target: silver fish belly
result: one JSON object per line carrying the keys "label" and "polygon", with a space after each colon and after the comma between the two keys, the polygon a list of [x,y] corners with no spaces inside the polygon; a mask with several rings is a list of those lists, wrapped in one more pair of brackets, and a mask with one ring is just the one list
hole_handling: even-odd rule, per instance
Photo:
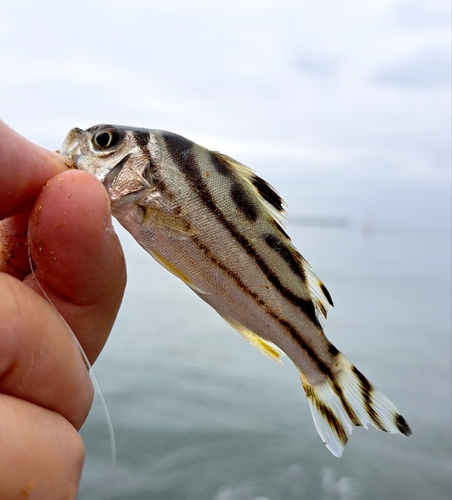
{"label": "silver fish belly", "polygon": [[183,281],[253,345],[277,362],[284,352],[298,368],[317,431],[328,449],[336,456],[340,456],[354,426],[370,424],[383,431],[411,435],[410,428],[393,404],[366,379],[347,358],[330,343],[323,333],[323,323],[333,302],[326,288],[292,244],[282,225],[284,202],[272,187],[246,167],[227,156],[204,148],[183,137],[169,132],[109,125],[98,125],[85,130],[75,128],[70,131],[63,144],[61,154],[73,160],[78,168],[91,173],[103,183],[110,197],[113,215],[156,260]]}

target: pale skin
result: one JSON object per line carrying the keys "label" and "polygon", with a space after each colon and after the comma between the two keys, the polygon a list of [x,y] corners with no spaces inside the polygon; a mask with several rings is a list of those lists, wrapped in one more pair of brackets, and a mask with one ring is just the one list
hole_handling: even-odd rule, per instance
{"label": "pale skin", "polygon": [[[109,200],[102,185],[91,174],[67,168],[67,160],[28,141],[0,120],[0,499],[5,500],[32,498],[36,500],[70,500],[76,498],[85,453],[84,446],[78,431],[87,417],[93,397],[93,389],[78,347],[69,329],[77,336],[91,363],[95,361],[107,340],[121,302],[126,280],[124,257],[118,240],[112,229]],[[29,248],[36,267],[35,275],[31,273],[28,256]],[[45,290],[51,304],[42,295],[41,287]]]}

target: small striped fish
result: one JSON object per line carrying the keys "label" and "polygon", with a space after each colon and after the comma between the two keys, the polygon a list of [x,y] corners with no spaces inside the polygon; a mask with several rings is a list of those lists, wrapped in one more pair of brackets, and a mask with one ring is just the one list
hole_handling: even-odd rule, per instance
{"label": "small striped fish", "polygon": [[277,362],[284,352],[298,368],[317,431],[328,449],[336,456],[340,456],[354,426],[370,424],[383,431],[411,435],[411,429],[392,403],[370,383],[360,371],[328,341],[323,332],[323,323],[333,302],[325,286],[317,277],[308,263],[296,250],[282,226],[283,200],[271,186],[245,166],[222,154],[208,150],[178,135],[163,131],[106,125],[98,125],[85,130],[75,128],[70,131],[63,144],[61,154],[73,160],[78,168],[91,173],[103,183],[110,197],[113,215],[156,260],[190,287],[250,343]]}

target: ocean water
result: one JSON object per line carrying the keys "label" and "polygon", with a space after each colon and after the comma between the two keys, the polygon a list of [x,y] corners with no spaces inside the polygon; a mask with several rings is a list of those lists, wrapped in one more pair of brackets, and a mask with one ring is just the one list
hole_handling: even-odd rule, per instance
{"label": "ocean water", "polygon": [[340,460],[328,452],[317,435],[297,372],[286,357],[283,367],[271,361],[247,343],[190,290],[151,259],[124,230],[118,228],[128,263],[128,291],[110,339],[95,368],[111,414],[117,449],[116,468],[112,479],[108,429],[98,396],[82,432],[88,450],[79,499],[176,500],[448,500],[452,497],[451,334],[451,243],[448,216],[442,209],[449,204],[448,189],[434,189],[422,199],[417,187],[404,195],[403,210],[395,210],[401,192],[386,189],[387,200],[376,210],[355,200],[372,198],[372,189],[335,205],[334,198],[320,215],[344,216],[338,228],[327,219],[314,219],[315,225],[303,225],[304,204],[312,205],[308,195],[302,204],[296,187],[285,186],[291,207],[288,229],[293,241],[326,284],[335,302],[326,325],[326,334],[378,388],[394,402],[414,431],[411,438],[356,428]]}

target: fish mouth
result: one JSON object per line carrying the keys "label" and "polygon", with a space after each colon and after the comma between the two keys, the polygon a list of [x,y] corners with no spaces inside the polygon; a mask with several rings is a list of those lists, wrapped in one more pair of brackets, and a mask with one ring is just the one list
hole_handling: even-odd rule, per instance
{"label": "fish mouth", "polygon": [[80,138],[83,131],[82,129],[76,127],[69,131],[66,137],[60,150],[61,155],[72,160],[77,164],[77,162],[80,158]]}
{"label": "fish mouth", "polygon": [[75,168],[79,168],[79,164],[80,160],[85,156],[81,154],[73,154],[71,158],[75,165]]}

